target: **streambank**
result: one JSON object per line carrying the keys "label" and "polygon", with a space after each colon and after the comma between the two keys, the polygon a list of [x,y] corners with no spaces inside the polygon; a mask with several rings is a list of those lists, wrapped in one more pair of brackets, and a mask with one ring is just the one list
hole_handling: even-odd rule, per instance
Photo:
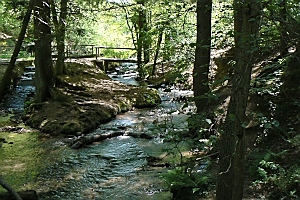
{"label": "streambank", "polygon": [[[123,136],[115,137],[99,142],[95,142],[86,148],[74,149],[68,147],[69,141],[76,137],[62,135],[53,137],[48,134],[42,134],[31,132],[25,134],[0,132],[0,137],[4,137],[9,142],[3,145],[0,155],[6,162],[0,162],[0,166],[3,170],[3,174],[7,181],[17,190],[36,190],[40,198],[45,200],[76,199],[102,199],[109,200],[122,199],[126,200],[133,199],[163,199],[167,200],[172,198],[172,194],[168,191],[162,177],[176,161],[173,154],[167,154],[166,149],[170,151],[174,148],[174,144],[170,141],[170,132],[185,132],[187,128],[186,120],[193,111],[194,107],[192,102],[185,102],[177,101],[178,97],[192,95],[192,91],[181,91],[172,88],[168,89],[158,89],[162,103],[153,108],[133,109],[118,115],[108,123],[101,124],[93,131],[85,135],[90,137],[109,133],[124,132]],[[115,76],[126,83],[133,81],[125,75],[124,79]],[[189,147],[183,142],[179,146],[187,152]],[[142,137],[143,133],[149,135],[152,139]],[[184,106],[187,103],[191,106]]]}
{"label": "streambank", "polygon": [[158,92],[154,89],[123,84],[113,80],[108,76],[94,64],[90,61],[81,59],[81,60],[72,59],[66,62],[65,74],[58,77],[58,86],[52,90],[52,99],[43,103],[31,103],[25,110],[26,114],[24,120],[26,124],[43,132],[53,135],[63,134],[66,135],[79,135],[87,133],[97,128],[102,123],[108,122],[119,114],[136,108],[154,107],[161,102]]}

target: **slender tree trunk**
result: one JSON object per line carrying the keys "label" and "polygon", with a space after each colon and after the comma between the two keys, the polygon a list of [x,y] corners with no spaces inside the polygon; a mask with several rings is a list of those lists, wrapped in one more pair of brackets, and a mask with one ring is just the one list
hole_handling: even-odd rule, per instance
{"label": "slender tree trunk", "polygon": [[201,113],[207,111],[208,111],[208,100],[207,95],[210,91],[208,83],[208,77],[210,62],[211,33],[211,18],[212,4],[212,0],[197,0],[197,38],[195,54],[195,60],[193,74],[193,86],[196,108],[197,106],[197,113]]}
{"label": "slender tree trunk", "polygon": [[[143,16],[143,11],[140,9],[138,12],[138,27],[137,34],[137,61],[139,76],[143,78],[144,77],[144,73],[142,68],[142,64],[143,46],[143,31],[144,27]],[[143,7],[143,3],[139,3],[142,5]]]}
{"label": "slender tree trunk", "polygon": [[154,59],[154,62],[152,70],[152,76],[154,76],[156,72],[156,67],[159,53],[162,41],[164,31],[162,29],[159,34],[159,35],[156,48]]}
{"label": "slender tree trunk", "polygon": [[164,47],[163,60],[166,61],[170,61],[171,57],[171,56],[176,54],[175,49],[171,41],[172,41],[172,36],[171,38],[172,30],[169,31],[165,31],[164,43]]}
{"label": "slender tree trunk", "polygon": [[143,79],[144,75],[145,75],[142,67],[143,63],[148,63],[150,58],[149,50],[150,48],[149,40],[147,34],[147,20],[146,13],[144,9],[145,4],[145,0],[137,0],[137,4],[139,5],[138,9],[138,13],[137,30],[136,28],[137,34],[137,60],[138,69],[140,77],[142,77]]}
{"label": "slender tree trunk", "polygon": [[46,100],[51,97],[50,91],[54,84],[53,73],[52,59],[51,52],[51,39],[50,16],[50,0],[35,0],[35,9],[34,11],[35,15],[34,24],[35,46],[35,52],[36,82],[36,94],[35,101],[39,102],[47,101]]}
{"label": "slender tree trunk", "polygon": [[126,21],[127,26],[131,33],[131,38],[133,43],[135,47],[135,49],[137,49],[136,40],[135,35],[134,37],[135,28],[134,30],[134,25],[130,26],[132,25],[130,25],[129,12],[126,7],[121,7],[123,8],[125,13]]}
{"label": "slender tree trunk", "polygon": [[[145,64],[149,63],[150,59],[150,55],[151,41],[150,35],[148,33],[149,29],[148,27],[147,14],[145,10],[143,10],[142,15],[143,26],[142,27],[143,46],[144,63]],[[143,5],[144,7],[144,4]]]}
{"label": "slender tree trunk", "polygon": [[35,0],[30,0],[28,8],[23,20],[21,30],[15,47],[11,58],[9,64],[3,77],[0,84],[0,99],[3,98],[6,91],[9,87],[11,83],[11,75],[14,67],[24,39],[26,32],[27,27],[30,20],[30,17],[33,9],[34,1]]}
{"label": "slender tree trunk", "polygon": [[138,32],[137,37],[137,46],[136,44],[137,48],[137,63],[139,75],[142,78],[144,78],[144,75],[142,63],[142,41],[141,36]]}
{"label": "slender tree trunk", "polygon": [[253,0],[234,0],[235,17],[234,23],[235,29],[235,58],[236,62],[234,70],[234,74],[232,82],[232,92],[226,118],[225,130],[223,134],[221,135],[219,143],[220,154],[219,161],[219,171],[217,183],[217,200],[240,200],[243,196],[244,174],[244,157],[245,147],[244,143],[246,115],[245,114],[249,92],[250,83],[251,77],[252,65],[256,56],[260,14],[261,10],[259,1]]}
{"label": "slender tree trunk", "polygon": [[55,5],[53,1],[54,0],[51,0],[51,7],[53,19],[55,27],[55,33],[57,45],[57,52],[58,52],[56,64],[55,68],[55,72],[56,76],[60,75],[64,73],[64,69],[65,51],[65,38],[66,28],[67,8],[68,0],[61,0],[59,21],[57,18],[57,14],[55,9]]}
{"label": "slender tree trunk", "polygon": [[286,0],[281,0],[279,4],[280,8],[280,51],[282,57],[288,53],[288,44],[287,39],[288,41],[287,24],[287,15],[286,4]]}

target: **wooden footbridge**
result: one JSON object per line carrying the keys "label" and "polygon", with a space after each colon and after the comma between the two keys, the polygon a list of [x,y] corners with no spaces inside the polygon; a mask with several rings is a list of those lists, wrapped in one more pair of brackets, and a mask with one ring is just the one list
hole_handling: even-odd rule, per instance
{"label": "wooden footbridge", "polygon": [[[95,60],[99,67],[100,67],[104,70],[108,69],[108,66],[110,62],[126,63],[136,63],[138,59],[132,58],[110,58],[104,57],[103,49],[104,50],[110,49],[115,50],[130,50],[135,51],[135,48],[121,47],[111,47],[105,46],[85,45],[66,45],[65,50],[66,48],[65,57],[68,58],[95,58]],[[53,48],[53,52],[55,52],[56,48],[57,47]]]}
{"label": "wooden footbridge", "polygon": [[[114,50],[129,50],[133,51],[137,50],[135,48],[123,47],[112,47],[106,46],[86,45],[66,45],[65,48],[65,57],[68,58],[94,58],[97,63],[99,67],[103,68],[105,71],[108,67],[108,64],[111,62],[126,63],[124,62],[132,63],[136,63],[138,59],[132,58],[108,58],[103,56],[105,56],[103,52],[105,50],[111,49]],[[21,56],[18,57],[27,56],[33,56],[34,52],[34,45],[32,42],[31,44],[27,44],[23,45]],[[14,47],[12,46],[0,46],[0,53],[7,55],[9,57],[12,53]],[[54,58],[57,57],[57,50],[56,46],[52,46],[52,55]]]}

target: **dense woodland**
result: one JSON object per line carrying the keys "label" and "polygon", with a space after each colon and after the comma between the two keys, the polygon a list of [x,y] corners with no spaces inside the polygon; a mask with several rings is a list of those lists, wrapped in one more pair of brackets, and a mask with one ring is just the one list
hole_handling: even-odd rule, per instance
{"label": "dense woodland", "polygon": [[[107,48],[102,54],[107,57],[137,58],[139,79],[143,81],[160,81],[159,65],[165,64],[171,78],[166,83],[193,90],[195,103],[197,110],[189,119],[189,132],[172,138],[176,142],[189,139],[193,141],[192,156],[183,158],[180,163],[165,175],[169,190],[173,192],[175,199],[186,199],[215,198],[219,200],[250,198],[283,199],[300,199],[300,164],[299,160],[300,144],[300,87],[300,4],[298,0],[231,0],[227,1],[217,0],[138,0],[126,1],[82,0],[1,0],[0,5],[0,46],[14,46],[9,66],[1,82],[0,95],[4,96],[10,83],[11,72],[17,57],[31,57],[22,50],[28,44],[35,43],[36,92],[34,103],[44,102],[52,98],[52,90],[59,85],[56,77],[65,73],[64,64],[67,45],[74,45],[79,48],[83,45],[97,45],[135,48],[131,51],[115,51]],[[196,169],[199,160],[207,159],[207,170],[198,173]],[[57,53],[57,60],[53,66],[52,53],[55,46]]]}

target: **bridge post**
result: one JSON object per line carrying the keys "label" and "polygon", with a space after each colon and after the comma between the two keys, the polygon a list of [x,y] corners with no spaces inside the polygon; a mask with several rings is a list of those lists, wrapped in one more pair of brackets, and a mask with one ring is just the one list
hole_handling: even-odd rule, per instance
{"label": "bridge post", "polygon": [[95,52],[96,56],[96,60],[100,54],[99,50],[100,52],[100,48],[99,47],[95,47],[96,54]]}
{"label": "bridge post", "polygon": [[106,75],[107,72],[109,61],[105,60],[107,61],[104,60],[104,71]]}

